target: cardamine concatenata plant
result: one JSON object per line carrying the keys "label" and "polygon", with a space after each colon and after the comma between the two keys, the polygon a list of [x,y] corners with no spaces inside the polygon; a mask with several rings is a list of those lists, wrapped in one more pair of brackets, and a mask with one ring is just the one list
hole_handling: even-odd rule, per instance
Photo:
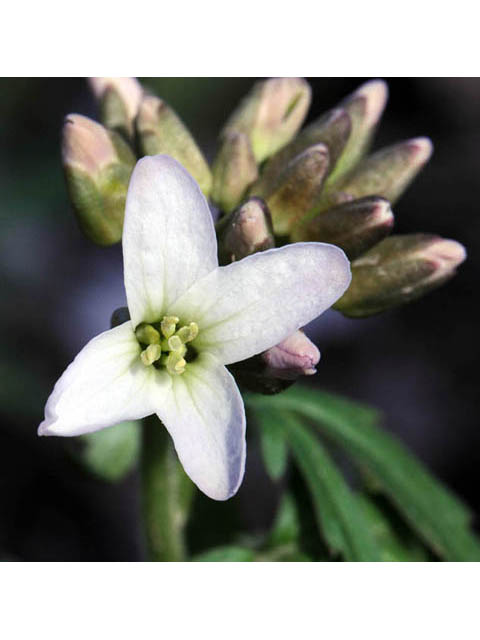
{"label": "cardamine concatenata plant", "polygon": [[[272,530],[262,537],[203,551],[196,559],[211,560],[471,560],[480,558],[480,546],[470,530],[468,510],[379,425],[377,412],[339,397],[292,383],[315,373],[321,354],[301,329],[330,307],[351,318],[366,317],[414,300],[448,280],[467,254],[460,243],[424,233],[395,235],[393,206],[432,155],[432,142],[427,138],[414,138],[371,153],[372,140],[387,101],[387,84],[380,79],[368,82],[302,129],[311,102],[311,86],[302,78],[276,78],[257,82],[224,125],[211,166],[177,112],[133,78],[93,78],[88,81],[98,103],[100,123],[78,114],[67,115],[62,133],[62,156],[69,196],[83,233],[98,246],[109,246],[122,240],[127,307],[113,312],[110,329],[88,343],[60,379],[48,401],[40,435],[82,436],[81,461],[103,478],[117,478],[135,463],[139,449],[146,539],[151,560],[180,560],[191,558],[185,531],[191,515],[193,482],[209,497],[223,501],[234,495],[242,482],[245,462],[245,411],[258,428],[265,467],[273,480],[286,486]],[[310,492],[318,536],[314,545],[303,545],[302,508],[289,481],[289,454]],[[347,481],[331,452],[345,454],[357,469],[354,481]],[[114,457],[121,448],[132,452],[117,474]]]}

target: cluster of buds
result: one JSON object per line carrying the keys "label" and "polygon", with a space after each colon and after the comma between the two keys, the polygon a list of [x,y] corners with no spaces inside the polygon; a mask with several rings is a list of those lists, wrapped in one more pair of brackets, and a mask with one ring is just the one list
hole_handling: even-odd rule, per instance
{"label": "cluster of buds", "polygon": [[[342,248],[352,263],[352,285],[334,307],[348,317],[365,317],[418,298],[450,278],[466,255],[461,244],[427,234],[390,235],[394,224],[393,205],[430,158],[433,146],[428,138],[417,138],[401,142],[369,155],[369,150],[388,97],[387,85],[379,79],[367,82],[335,107],[302,129],[311,102],[311,89],[305,80],[298,78],[277,78],[257,82],[228,120],[220,134],[218,151],[210,167],[185,124],[165,101],[146,92],[134,78],[91,78],[90,87],[98,101],[101,124],[80,115],[67,116],[63,132],[63,160],[70,197],[82,229],[94,242],[106,246],[121,240],[126,193],[130,176],[138,156],[164,154],[174,157],[191,173],[210,202],[220,213],[217,229],[220,264],[225,264],[287,242],[316,241],[334,244]],[[321,354],[301,331],[256,359],[250,370],[259,378],[285,381],[314,372]]]}

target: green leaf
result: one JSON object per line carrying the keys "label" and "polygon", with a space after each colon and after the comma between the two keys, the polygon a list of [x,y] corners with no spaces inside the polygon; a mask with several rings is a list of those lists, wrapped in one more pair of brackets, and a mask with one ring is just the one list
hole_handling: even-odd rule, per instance
{"label": "green leaf", "polygon": [[[319,527],[331,551],[341,553],[348,561],[374,561],[380,559],[366,521],[353,494],[323,446],[297,416],[288,412],[277,413],[276,418],[283,427],[297,464],[309,487],[312,497]],[[264,418],[264,412],[260,412],[256,414],[261,422]]]}
{"label": "green leaf", "polygon": [[274,415],[265,415],[261,423],[260,436],[260,441],[262,456],[267,472],[273,481],[279,480],[285,473],[287,463],[288,451],[285,435],[278,423],[278,417]]}
{"label": "green leaf", "polygon": [[247,401],[252,408],[263,411],[296,411],[313,421],[318,428],[335,443],[343,447],[360,467],[372,475],[383,491],[407,520],[410,525],[437,554],[449,561],[480,561],[480,543],[469,529],[471,515],[463,503],[429,473],[423,465],[398,441],[378,426],[379,412],[332,394],[310,390],[297,386],[278,396],[269,398],[257,396],[248,396]]}
{"label": "green leaf", "polygon": [[82,445],[80,451],[76,456],[79,461],[88,471],[109,482],[116,482],[123,478],[136,464],[138,460],[140,447],[140,424],[135,421],[127,421],[100,431],[80,436],[78,439]]}
{"label": "green leaf", "polygon": [[255,560],[255,554],[253,550],[238,546],[231,545],[233,546],[224,546],[211,549],[192,558],[192,561],[197,562],[251,562]]}
{"label": "green leaf", "polygon": [[395,529],[387,514],[378,506],[370,496],[362,494],[358,496],[358,501],[365,517],[368,521],[378,549],[381,555],[381,560],[390,562],[427,561],[428,557],[425,549],[418,540],[414,538],[413,534],[409,532],[402,536]]}
{"label": "green leaf", "polygon": [[290,543],[297,542],[300,531],[300,526],[297,507],[293,498],[290,494],[286,494],[282,499],[271,531],[267,540],[267,545],[273,547]]}
{"label": "green leaf", "polygon": [[313,560],[301,550],[299,546],[300,524],[298,510],[293,496],[287,493],[283,497],[280,503],[271,531],[267,536],[263,548],[256,556],[256,561],[279,562],[308,562]]}

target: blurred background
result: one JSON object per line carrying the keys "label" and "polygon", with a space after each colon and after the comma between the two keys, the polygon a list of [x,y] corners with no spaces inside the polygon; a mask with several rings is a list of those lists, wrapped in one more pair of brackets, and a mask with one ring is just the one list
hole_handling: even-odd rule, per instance
{"label": "blurred background", "polygon": [[[112,310],[125,304],[120,245],[106,249],[94,246],[81,235],[67,199],[59,155],[61,125],[65,114],[76,112],[96,118],[95,105],[83,79],[1,79],[0,176],[2,200],[0,207],[0,283],[2,298],[0,357],[0,560],[77,560],[134,561],[146,558],[139,522],[138,474],[134,471],[118,483],[108,483],[86,473],[68,453],[75,443],[58,438],[38,438],[36,432],[46,399],[59,375],[88,340],[108,327]],[[472,293],[479,277],[480,211],[480,79],[387,79],[390,89],[390,99],[375,141],[375,148],[420,135],[431,136],[435,147],[433,158],[394,209],[397,233],[432,232],[461,241],[467,248],[470,257],[450,283],[417,302],[373,318],[349,321],[333,311],[325,314],[309,330],[323,354],[316,378],[309,383],[378,407],[385,413],[384,427],[395,434],[474,510],[480,515],[480,437],[477,414],[480,408],[476,368],[480,355]],[[192,547],[229,542],[233,533],[259,534],[271,524],[281,488],[272,484],[263,471],[255,431],[251,429],[245,481],[237,496],[227,503],[215,503],[197,494],[195,512],[198,516],[190,533]],[[141,81],[173,106],[185,121],[210,160],[214,155],[217,132],[254,80],[246,78],[147,78]],[[309,121],[331,107],[365,80],[361,78],[312,78],[313,98]],[[208,529],[210,538],[201,538]]]}

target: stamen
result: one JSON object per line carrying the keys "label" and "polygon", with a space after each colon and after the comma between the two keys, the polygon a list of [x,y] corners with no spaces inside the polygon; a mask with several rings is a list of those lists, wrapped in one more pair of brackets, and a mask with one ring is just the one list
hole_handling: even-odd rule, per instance
{"label": "stamen", "polygon": [[161,349],[159,344],[150,344],[145,350],[141,352],[141,357],[140,355],[142,361],[145,366],[150,366],[161,357]]}
{"label": "stamen", "polygon": [[173,375],[178,375],[182,374],[185,370],[186,365],[186,361],[183,357],[179,352],[172,351],[168,356],[166,366],[168,372]]}
{"label": "stamen", "polygon": [[191,322],[188,326],[185,326],[179,329],[176,334],[184,344],[193,340],[198,336],[199,330],[198,326],[195,322]]}
{"label": "stamen", "polygon": [[[171,375],[179,375],[184,373],[187,363],[186,357],[189,350],[187,344],[195,339],[200,331],[196,322],[191,322],[187,325],[180,327],[178,331],[176,329],[180,319],[175,316],[164,316],[162,320],[151,324],[145,322],[140,324],[135,331],[136,338],[142,346],[147,345],[140,355],[142,362],[146,367],[155,364],[156,368],[165,367]],[[192,346],[193,351],[189,355],[189,362],[196,353]]]}
{"label": "stamen", "polygon": [[138,341],[144,344],[160,344],[160,334],[152,325],[146,324],[142,324],[136,329],[135,334]]}
{"label": "stamen", "polygon": [[161,330],[164,336],[167,340],[174,334],[176,329],[176,325],[179,321],[179,318],[175,316],[165,316],[161,322]]}
{"label": "stamen", "polygon": [[168,345],[170,350],[172,351],[179,352],[183,347],[184,349],[184,345],[182,341],[178,335],[174,335],[168,339]]}

